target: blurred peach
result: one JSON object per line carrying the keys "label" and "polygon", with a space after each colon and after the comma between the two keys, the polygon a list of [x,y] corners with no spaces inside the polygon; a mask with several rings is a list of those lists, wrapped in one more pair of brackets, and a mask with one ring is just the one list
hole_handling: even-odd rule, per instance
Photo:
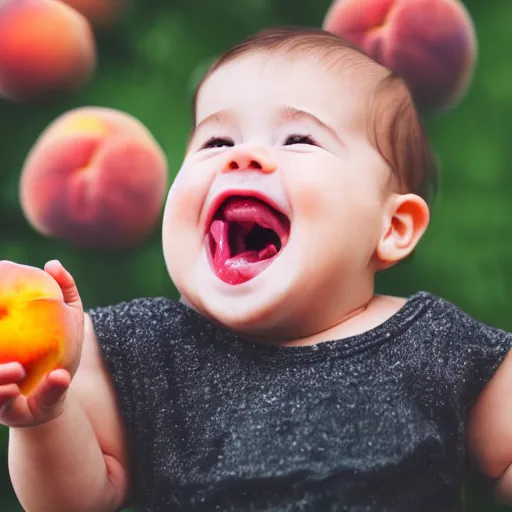
{"label": "blurred peach", "polygon": [[458,0],[335,0],[327,14],[323,25],[324,29],[336,34],[366,51],[370,56],[402,77],[407,83],[420,110],[430,113],[440,112],[454,106],[463,98],[469,87],[475,67],[477,50],[477,39],[472,19],[463,4]]}
{"label": "blurred peach", "polygon": [[0,364],[18,362],[22,364],[27,375],[19,385],[22,393],[27,396],[40,382],[44,376],[64,363],[66,358],[66,344],[71,332],[61,289],[57,283],[49,274],[37,268],[0,260]]}
{"label": "blurred peach", "polygon": [[56,0],[4,0],[0,5],[0,94],[9,99],[17,101],[28,101],[37,100],[77,91],[92,77],[96,63],[96,49],[90,25],[82,15]]}
{"label": "blurred peach", "polygon": [[82,14],[95,26],[102,27],[110,26],[117,22],[126,10],[129,4],[127,0],[60,0],[62,1]]}
{"label": "blurred peach", "polygon": [[98,107],[84,107],[69,112],[58,118],[42,133],[27,157],[20,177],[20,202],[25,216],[35,229],[46,236],[65,239],[76,246],[100,249],[120,249],[138,245],[152,232],[158,221],[167,187],[167,162],[164,153],[149,131],[134,117],[116,110]]}

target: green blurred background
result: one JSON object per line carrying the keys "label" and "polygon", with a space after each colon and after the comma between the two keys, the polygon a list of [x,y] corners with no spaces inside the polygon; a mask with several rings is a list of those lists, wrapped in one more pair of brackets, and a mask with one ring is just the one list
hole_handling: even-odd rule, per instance
{"label": "green blurred background", "polygon": [[[86,308],[127,300],[140,296],[175,295],[175,290],[167,275],[161,253],[159,228],[140,248],[120,254],[79,251],[62,242],[43,238],[30,228],[21,213],[18,200],[18,181],[24,158],[39,134],[55,117],[72,108],[88,105],[112,107],[134,115],[150,129],[168,156],[171,181],[180,165],[190,125],[190,104],[194,86],[211,59],[247,35],[270,25],[289,24],[320,26],[331,1],[275,0],[212,1],[208,0],[135,0],[133,5],[122,22],[114,28],[97,34],[99,61],[95,79],[77,95],[43,107],[32,107],[0,101],[0,258],[41,267],[50,259],[57,258],[74,274]],[[406,296],[421,288],[451,300],[480,320],[512,331],[509,301],[512,297],[512,231],[510,197],[512,193],[511,159],[512,155],[512,31],[512,2],[508,0],[466,0],[466,5],[475,22],[479,43],[479,60],[472,87],[463,102],[448,114],[429,121],[428,126],[442,163],[441,192],[434,208],[431,226],[412,263],[401,266],[379,277],[377,291]],[[10,485],[7,467],[7,430],[0,426],[0,512],[12,512],[21,510]],[[465,486],[466,509],[472,512],[509,510],[493,504],[481,481],[473,476]]]}

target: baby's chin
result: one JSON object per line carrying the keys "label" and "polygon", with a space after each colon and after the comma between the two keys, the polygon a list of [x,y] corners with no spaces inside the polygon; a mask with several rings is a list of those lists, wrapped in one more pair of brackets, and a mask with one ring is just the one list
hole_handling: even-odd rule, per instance
{"label": "baby's chin", "polygon": [[208,264],[203,261],[197,266],[194,278],[178,286],[181,294],[181,302],[216,323],[243,336],[255,339],[271,339],[287,330],[285,326],[293,309],[290,302],[298,295],[293,291],[300,286],[294,278],[291,266],[284,261],[277,261],[259,275],[241,284],[232,285],[222,281],[212,272]]}

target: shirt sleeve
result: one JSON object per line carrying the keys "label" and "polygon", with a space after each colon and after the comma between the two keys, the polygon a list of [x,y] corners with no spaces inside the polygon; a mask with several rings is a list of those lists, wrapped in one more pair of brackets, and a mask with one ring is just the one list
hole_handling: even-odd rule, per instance
{"label": "shirt sleeve", "polygon": [[512,333],[477,322],[475,327],[474,338],[474,344],[472,348],[477,354],[479,364],[476,365],[475,372],[475,377],[484,386],[488,383],[512,347]]}
{"label": "shirt sleeve", "polygon": [[164,336],[168,331],[168,318],[173,318],[172,309],[167,300],[155,298],[147,299],[143,298],[121,303],[113,306],[100,307],[88,310],[104,361],[112,380],[126,433],[132,462],[132,475],[131,504],[137,504],[141,496],[153,492],[143,486],[152,486],[154,461],[158,456],[153,440],[159,412],[155,405],[167,394],[167,380],[162,368],[168,355],[166,347],[169,336]]}
{"label": "shirt sleeve", "polygon": [[136,392],[133,376],[136,369],[136,357],[133,337],[130,332],[133,328],[133,319],[130,313],[130,303],[122,303],[117,305],[94,308],[88,311],[101,352],[105,364],[113,383],[117,400],[124,422],[129,434],[133,434],[133,425],[135,416]]}
{"label": "shirt sleeve", "polygon": [[462,312],[462,329],[457,348],[459,355],[454,357],[458,362],[458,368],[453,370],[459,372],[465,383],[465,392],[464,403],[466,411],[474,404],[482,390],[492,378],[512,347],[512,334],[502,329],[491,326],[476,320]]}

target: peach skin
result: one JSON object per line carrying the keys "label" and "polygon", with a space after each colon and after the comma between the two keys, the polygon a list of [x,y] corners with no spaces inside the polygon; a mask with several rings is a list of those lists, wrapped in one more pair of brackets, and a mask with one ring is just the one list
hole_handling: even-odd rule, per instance
{"label": "peach skin", "polygon": [[69,312],[63,298],[63,294],[57,282],[48,274],[41,269],[1,260],[0,265],[0,365],[18,361],[25,369],[25,378],[18,384],[22,394],[26,396],[33,391],[47,374],[61,365],[65,365],[68,357],[67,344],[73,334],[73,330]]}
{"label": "peach skin", "polygon": [[96,50],[91,27],[85,18],[75,10],[56,0],[4,0],[0,5],[0,94],[6,98],[15,101],[39,101],[43,99],[52,98],[64,93],[72,93],[80,89],[91,77],[96,67]]}
{"label": "peach skin", "polygon": [[419,109],[424,113],[438,113],[453,107],[463,98],[471,82],[476,62],[477,48],[477,39],[472,19],[463,4],[458,0],[335,0],[324,19],[323,28],[328,31],[334,33],[361,48],[370,56],[402,77],[408,85]]}
{"label": "peach skin", "polygon": [[147,129],[137,119],[120,111],[97,107],[86,107],[73,110],[56,119],[41,135],[27,157],[20,176],[20,203],[26,218],[37,231],[46,236],[63,239],[77,247],[109,250],[133,247],[141,243],[152,232],[158,221],[167,187],[167,162],[163,151]]}
{"label": "peach skin", "polygon": [[109,27],[115,24],[126,11],[129,4],[128,0],[61,0],[78,11],[94,26],[102,28]]}

